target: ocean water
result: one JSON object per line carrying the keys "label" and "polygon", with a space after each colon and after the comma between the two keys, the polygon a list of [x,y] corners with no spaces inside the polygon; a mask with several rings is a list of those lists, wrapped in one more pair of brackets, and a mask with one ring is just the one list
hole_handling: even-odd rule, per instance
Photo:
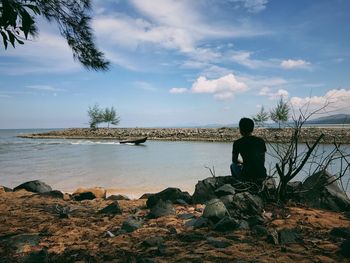
{"label": "ocean water", "polygon": [[[72,192],[79,187],[90,187],[99,186],[108,189],[109,194],[118,193],[125,194],[133,198],[137,198],[144,193],[161,191],[167,187],[178,187],[193,194],[196,182],[212,175],[207,167],[215,170],[215,176],[222,176],[230,174],[229,167],[231,159],[232,143],[206,142],[185,142],[153,141],[149,140],[144,144],[140,145],[126,144],[119,144],[118,141],[108,140],[31,139],[19,138],[15,135],[26,133],[44,132],[49,130],[0,130],[0,185],[14,187],[26,181],[39,179],[47,183],[56,189],[66,192]],[[275,164],[274,158],[268,154],[266,160],[266,167],[269,171]],[[339,169],[339,164],[332,164],[331,169],[335,170]],[[305,175],[301,173],[296,179],[302,180]],[[305,172],[309,171],[307,166]]]}

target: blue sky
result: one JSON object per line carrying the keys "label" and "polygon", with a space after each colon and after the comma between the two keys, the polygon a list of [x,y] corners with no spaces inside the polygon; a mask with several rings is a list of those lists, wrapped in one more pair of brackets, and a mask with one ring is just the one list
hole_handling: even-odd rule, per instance
{"label": "blue sky", "polygon": [[108,72],[87,71],[73,57],[65,41],[58,33],[56,25],[39,19],[40,36],[16,48],[0,49],[0,128],[87,127],[87,109],[96,103],[103,107],[115,106],[121,118],[120,127],[176,126],[237,123],[241,117],[254,115],[263,104],[266,110],[272,108],[282,95],[296,109],[307,103],[311,109],[322,106],[327,101],[331,102],[328,111],[332,113],[350,113],[350,15],[350,1],[346,0],[281,0],[118,0],[94,0],[93,5],[93,17],[92,24],[98,46],[112,63]]}

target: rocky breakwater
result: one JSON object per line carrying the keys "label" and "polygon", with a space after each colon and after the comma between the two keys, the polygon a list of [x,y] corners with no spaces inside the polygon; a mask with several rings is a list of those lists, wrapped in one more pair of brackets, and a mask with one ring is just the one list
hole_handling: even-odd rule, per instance
{"label": "rocky breakwater", "polygon": [[[44,133],[29,134],[19,135],[19,137],[28,138],[34,138],[55,139],[59,138],[68,139],[112,139],[121,140],[133,137],[147,137],[152,140],[190,141],[211,141],[230,142],[239,138],[240,136],[238,128],[233,128],[224,127],[220,128],[100,128],[95,130],[87,128],[73,128],[61,130],[57,130]],[[325,135],[321,143],[331,143],[335,142],[345,144],[350,144],[350,128],[312,128],[303,128],[301,131],[301,135],[300,142],[314,142],[322,133]],[[258,128],[254,130],[254,135],[264,138],[268,142],[284,143],[289,142],[293,131],[293,128],[285,128],[281,129],[273,128]]]}

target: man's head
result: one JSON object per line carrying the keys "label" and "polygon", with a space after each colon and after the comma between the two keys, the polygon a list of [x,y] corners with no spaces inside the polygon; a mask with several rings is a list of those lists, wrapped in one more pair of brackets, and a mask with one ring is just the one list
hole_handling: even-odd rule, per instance
{"label": "man's head", "polygon": [[254,128],[254,123],[252,119],[248,118],[241,118],[241,120],[239,122],[239,127],[241,135],[246,136],[251,134]]}

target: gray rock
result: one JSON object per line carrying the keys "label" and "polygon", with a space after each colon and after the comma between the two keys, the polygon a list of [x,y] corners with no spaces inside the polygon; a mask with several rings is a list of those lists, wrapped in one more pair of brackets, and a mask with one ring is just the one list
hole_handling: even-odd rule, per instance
{"label": "gray rock", "polygon": [[198,203],[203,204],[208,201],[214,198],[216,198],[215,190],[222,186],[226,184],[232,184],[233,182],[233,177],[231,176],[221,176],[219,177],[210,177],[198,182],[195,187],[195,191],[192,197],[192,199],[193,203],[197,204]]}
{"label": "gray rock", "polygon": [[127,232],[132,232],[142,227],[143,223],[144,222],[140,219],[136,217],[129,217],[128,219],[124,221],[122,225],[121,230],[123,230]]}
{"label": "gray rock", "polygon": [[156,205],[159,200],[175,202],[176,200],[181,199],[187,203],[191,203],[191,197],[189,193],[187,192],[182,192],[180,189],[176,188],[168,188],[166,189],[153,195],[149,196],[147,201],[146,203],[148,208],[152,208],[155,204]]}
{"label": "gray rock", "polygon": [[247,221],[250,227],[252,227],[256,225],[262,225],[264,224],[264,220],[261,216],[257,215],[252,216],[248,217]]}
{"label": "gray rock", "polygon": [[142,245],[146,247],[156,247],[161,245],[164,244],[164,239],[161,237],[150,237],[152,238],[148,238],[142,242]]}
{"label": "gray rock", "polygon": [[266,238],[269,234],[268,230],[263,226],[261,225],[256,225],[252,227],[252,232],[256,235],[262,237],[266,236]]}
{"label": "gray rock", "polygon": [[164,216],[173,215],[175,215],[176,211],[174,207],[170,201],[168,201],[164,202],[164,201],[160,199],[155,205],[151,207],[149,215],[148,214],[149,218],[156,218]]}
{"label": "gray rock", "polygon": [[22,184],[18,186],[13,189],[15,191],[21,190],[23,189],[30,192],[39,193],[43,193],[47,192],[52,191],[52,188],[50,186],[43,182],[39,180],[35,180],[33,181],[29,181]]}
{"label": "gray rock", "polygon": [[[312,207],[316,208],[327,209],[334,211],[350,211],[350,200],[345,193],[341,189],[338,185],[337,181],[335,181],[335,176],[331,175],[326,171],[322,172],[319,172],[307,178],[303,184],[302,189],[306,193],[303,193],[302,197],[305,202]],[[333,183],[330,182],[334,181]]]}
{"label": "gray rock", "polygon": [[346,239],[350,239],[350,228],[342,227],[337,227],[333,228],[330,232],[330,235],[337,237],[343,238]]}
{"label": "gray rock", "polygon": [[117,201],[120,200],[129,200],[131,199],[127,196],[125,195],[121,195],[119,194],[117,195],[111,195],[106,199],[109,200]]}
{"label": "gray rock", "polygon": [[222,186],[215,190],[215,195],[220,198],[220,197],[228,195],[234,195],[236,193],[235,189],[232,185],[228,184],[226,184]]}
{"label": "gray rock", "polygon": [[238,228],[238,229],[243,230],[248,230],[250,229],[249,224],[246,220],[241,220],[237,223],[239,223]]}
{"label": "gray rock", "polygon": [[177,199],[172,203],[176,204],[183,205],[188,205],[188,203],[182,199]]}
{"label": "gray rock", "polygon": [[226,216],[223,218],[218,222],[214,225],[213,230],[223,232],[229,231],[233,231],[237,229],[239,226],[239,224],[236,219]]}
{"label": "gray rock", "polygon": [[263,202],[261,198],[257,196],[253,195],[248,192],[242,192],[235,195],[234,196],[232,202],[226,205],[227,208],[231,216],[237,218],[249,216],[259,215],[262,213],[263,207]]}
{"label": "gray rock", "polygon": [[234,195],[224,195],[226,196],[221,196],[220,199],[225,205],[225,206],[229,206],[230,203],[233,202]]}
{"label": "gray rock", "polygon": [[138,199],[147,199],[155,194],[153,193],[145,193]]}
{"label": "gray rock", "polygon": [[221,240],[213,237],[208,237],[207,240],[207,242],[211,245],[216,248],[225,248],[230,246],[231,245],[230,242]]}
{"label": "gray rock", "polygon": [[349,258],[350,258],[350,238],[349,238],[343,242],[340,247],[340,252],[344,257]]}
{"label": "gray rock", "polygon": [[204,234],[197,232],[191,232],[189,233],[182,233],[177,235],[180,241],[184,242],[193,243],[191,242],[196,242],[204,240],[206,240],[206,236]]}
{"label": "gray rock", "polygon": [[207,218],[215,223],[217,222],[224,217],[229,214],[224,204],[220,199],[215,198],[209,201],[208,201],[206,205],[203,213],[203,217]]}
{"label": "gray rock", "polygon": [[45,263],[49,262],[48,257],[48,253],[47,249],[43,249],[41,250],[32,252],[27,255],[24,260],[23,263]]}
{"label": "gray rock", "polygon": [[283,229],[279,231],[278,230],[279,239],[279,243],[282,244],[289,244],[298,243],[302,243],[302,237],[300,233],[293,229]]}
{"label": "gray rock", "polygon": [[198,217],[200,218],[196,218],[189,220],[185,223],[185,227],[189,228],[193,227],[192,228],[196,229],[206,227],[208,226],[208,219],[203,217]]}
{"label": "gray rock", "polygon": [[93,188],[79,188],[72,194],[72,198],[76,201],[88,200],[92,200],[96,198],[100,198],[105,199],[107,190],[101,187],[95,187]]}
{"label": "gray rock", "polygon": [[40,194],[41,196],[55,198],[59,199],[63,199],[64,198],[64,194],[61,191],[55,190],[47,192],[45,192]]}
{"label": "gray rock", "polygon": [[120,207],[118,202],[116,201],[114,201],[114,202],[110,204],[103,208],[104,209],[99,210],[99,213],[106,214],[111,214],[115,215],[118,214],[122,214],[122,211]]}
{"label": "gray rock", "polygon": [[11,247],[15,249],[16,253],[23,253],[29,247],[35,247],[39,246],[39,245],[41,238],[40,234],[36,233],[30,233],[26,234],[21,234],[9,237],[10,238],[5,239],[5,242],[9,244]]}
{"label": "gray rock", "polygon": [[177,218],[181,219],[186,220],[190,219],[195,218],[195,215],[191,213],[183,213],[185,214],[181,214],[177,215]]}
{"label": "gray rock", "polygon": [[1,191],[8,192],[13,192],[13,190],[12,189],[5,186],[1,186],[0,184],[0,193]]}

